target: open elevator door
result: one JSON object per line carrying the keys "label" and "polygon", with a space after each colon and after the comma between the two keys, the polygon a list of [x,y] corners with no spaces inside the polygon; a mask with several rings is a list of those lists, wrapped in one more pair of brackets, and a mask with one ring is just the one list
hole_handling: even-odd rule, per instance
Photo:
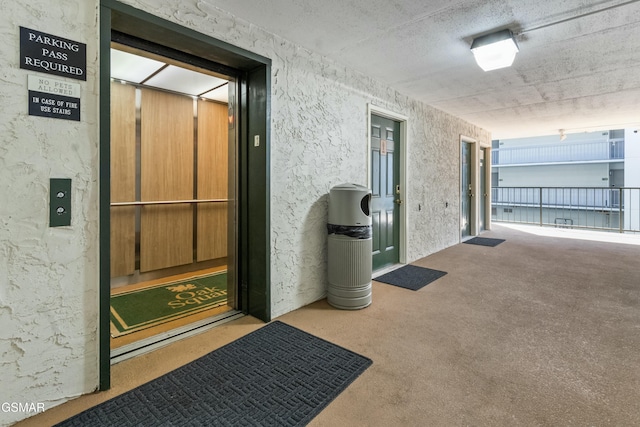
{"label": "open elevator door", "polygon": [[[187,52],[196,57],[240,71],[235,100],[235,129],[238,145],[236,208],[238,234],[235,267],[237,299],[241,311],[264,321],[271,320],[270,281],[270,257],[271,251],[270,228],[270,143],[271,59],[230,44],[203,33],[114,0],[100,0],[100,161],[99,172],[100,245],[99,352],[99,390],[108,390],[111,384],[110,313],[111,280],[110,251],[110,148],[110,47],[113,33],[118,32],[168,48],[173,52]],[[257,148],[253,142],[257,136],[261,140]]]}
{"label": "open elevator door", "polygon": [[233,71],[208,61],[175,52],[122,34],[113,33],[111,51],[111,287],[111,355],[118,357],[172,336],[177,336],[237,316],[239,307],[236,272],[237,236],[237,172],[236,79]]}

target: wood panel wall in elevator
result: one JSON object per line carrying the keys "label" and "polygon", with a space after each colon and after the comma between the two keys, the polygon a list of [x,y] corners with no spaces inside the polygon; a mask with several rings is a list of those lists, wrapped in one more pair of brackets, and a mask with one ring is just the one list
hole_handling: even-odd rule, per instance
{"label": "wood panel wall in elevator", "polygon": [[[228,106],[221,104],[199,100],[198,105],[197,127],[198,131],[197,148],[197,193],[198,199],[228,199],[228,164],[229,160],[228,145]],[[227,257],[227,235],[228,201],[218,203],[202,203],[197,206],[197,262]]]}
{"label": "wood panel wall in elevator", "polygon": [[[141,201],[160,201],[189,200],[194,197],[194,111],[192,98],[143,88],[141,99]],[[172,205],[142,206],[141,211],[140,242],[140,271],[143,272],[192,263],[193,259],[193,206],[189,204]]]}
{"label": "wood panel wall in elevator", "polygon": [[[192,97],[112,82],[111,92],[111,203],[119,203],[193,200],[228,200],[229,166],[228,105],[200,100],[194,101]],[[131,206],[111,206],[111,277],[135,274],[137,257],[139,272],[144,272],[227,257],[228,201],[211,203]],[[136,229],[136,208],[140,215],[139,230]],[[136,129],[136,110],[139,106],[139,123]],[[136,255],[136,235],[138,231],[139,249]],[[138,101],[140,105],[136,106],[136,91],[140,91]],[[141,145],[136,149],[136,138]]]}
{"label": "wood panel wall in elevator", "polygon": [[[111,202],[132,202],[136,200],[136,119],[135,86],[111,83],[111,149]],[[115,277],[129,275],[135,273],[135,206],[118,206],[110,208],[111,231],[110,235],[111,253],[111,276]]]}

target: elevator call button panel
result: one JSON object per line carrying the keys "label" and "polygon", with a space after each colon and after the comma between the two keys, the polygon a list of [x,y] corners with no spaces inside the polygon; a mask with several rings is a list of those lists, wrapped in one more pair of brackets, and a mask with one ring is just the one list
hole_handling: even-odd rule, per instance
{"label": "elevator call button panel", "polygon": [[59,178],[50,178],[50,227],[71,226],[71,179]]}

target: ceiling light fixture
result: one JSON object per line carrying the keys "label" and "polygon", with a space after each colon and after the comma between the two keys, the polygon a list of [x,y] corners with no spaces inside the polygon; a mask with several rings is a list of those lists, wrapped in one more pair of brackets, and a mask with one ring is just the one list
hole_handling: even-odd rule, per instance
{"label": "ceiling light fixture", "polygon": [[476,38],[472,41],[471,49],[477,63],[484,71],[490,71],[511,66],[519,49],[513,34],[510,30],[506,29],[500,31]]}

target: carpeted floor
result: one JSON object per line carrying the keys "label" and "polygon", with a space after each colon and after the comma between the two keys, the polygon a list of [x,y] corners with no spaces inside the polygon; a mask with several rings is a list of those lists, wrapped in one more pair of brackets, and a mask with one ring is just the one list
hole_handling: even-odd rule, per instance
{"label": "carpeted floor", "polygon": [[[447,272],[446,286],[430,285],[417,292],[374,282],[372,304],[363,310],[336,310],[323,299],[277,319],[373,359],[375,363],[308,424],[312,427],[337,426],[569,426],[640,426],[640,280],[640,245],[573,239],[572,230],[543,229],[557,237],[539,236],[540,227],[517,230],[494,224],[493,229],[482,237],[506,239],[509,243],[492,250],[479,251],[476,245],[457,244],[413,263]],[[264,326],[260,320],[247,316],[207,332],[113,366],[111,391],[88,394],[19,423],[16,427],[48,426],[142,384]]]}

